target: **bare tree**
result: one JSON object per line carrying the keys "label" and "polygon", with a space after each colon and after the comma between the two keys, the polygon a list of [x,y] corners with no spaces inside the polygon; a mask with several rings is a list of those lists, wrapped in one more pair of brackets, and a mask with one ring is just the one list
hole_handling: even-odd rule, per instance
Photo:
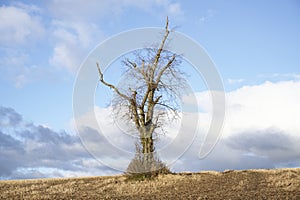
{"label": "bare tree", "polygon": [[155,149],[154,142],[154,133],[158,134],[164,132],[164,127],[168,122],[168,118],[172,120],[178,116],[179,107],[178,100],[182,90],[185,86],[185,80],[179,67],[181,63],[181,56],[166,50],[165,50],[170,32],[169,27],[169,22],[167,17],[163,37],[158,47],[146,48],[142,50],[136,51],[133,59],[126,58],[122,61],[125,68],[124,76],[126,77],[126,81],[120,85],[115,85],[106,81],[98,63],[97,66],[99,74],[100,82],[114,91],[113,106],[117,114],[129,122],[133,123],[137,134],[139,135],[139,140],[136,147],[137,153],[141,153],[138,158],[144,167],[140,172],[144,172],[156,170],[160,167],[162,167],[161,163],[157,164],[157,160],[154,156]]}

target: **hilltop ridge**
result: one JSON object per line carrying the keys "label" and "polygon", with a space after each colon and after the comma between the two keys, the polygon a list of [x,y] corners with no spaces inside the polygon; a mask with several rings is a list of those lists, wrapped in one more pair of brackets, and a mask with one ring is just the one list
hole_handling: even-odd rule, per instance
{"label": "hilltop ridge", "polygon": [[135,181],[128,181],[124,175],[92,177],[72,178],[45,179],[0,181],[0,199],[296,199],[300,199],[300,168],[291,168],[289,169],[274,169],[268,170],[264,169],[258,170],[227,170],[223,172],[208,171],[204,171],[196,173],[186,172],[174,174],[162,175],[153,180]]}

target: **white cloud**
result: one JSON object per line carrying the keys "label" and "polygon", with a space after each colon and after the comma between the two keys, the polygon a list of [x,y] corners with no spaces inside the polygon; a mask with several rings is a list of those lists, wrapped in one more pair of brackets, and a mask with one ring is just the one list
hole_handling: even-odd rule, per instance
{"label": "white cloud", "polygon": [[94,175],[115,173],[117,172],[102,165],[93,158],[84,148],[76,135],[71,135],[63,131],[61,132],[56,132],[49,128],[40,125],[36,125],[28,122],[18,113],[13,108],[0,107],[0,121],[5,123],[0,125],[0,159],[1,163],[0,170],[0,179],[12,178],[10,179],[27,178],[56,177],[90,175]]}
{"label": "white cloud", "polygon": [[91,23],[77,22],[70,22],[54,20],[52,24],[54,28],[52,34],[56,43],[53,50],[53,54],[49,61],[51,65],[61,68],[66,69],[72,73],[76,72],[82,62],[91,49],[99,43],[104,38],[102,32],[98,29],[96,25]]}
{"label": "white cloud", "polygon": [[227,79],[227,80],[229,84],[234,84],[241,83],[245,81],[244,79],[232,79],[231,78]]}
{"label": "white cloud", "polygon": [[300,75],[295,73],[283,73],[285,74],[279,73],[274,73],[272,74],[259,74],[257,77],[257,78],[265,80],[269,80],[278,82],[279,81],[283,81],[292,80],[299,81],[300,79]]}
{"label": "white cloud", "polygon": [[183,11],[180,4],[178,3],[175,3],[168,5],[167,10],[167,14],[172,16],[181,15],[183,14]]}
{"label": "white cloud", "polygon": [[[236,90],[226,93],[226,116],[223,133],[223,137],[227,137],[235,133],[247,130],[264,130],[272,127],[276,127],[296,136],[300,129],[300,125],[297,121],[300,117],[300,81],[294,80],[289,81],[271,82],[267,81],[259,85],[246,86],[246,85]],[[198,93],[196,95],[198,101],[198,105],[201,111],[207,113],[211,113],[213,106],[211,103],[211,95],[209,91]],[[188,98],[184,101],[188,102]]]}
{"label": "white cloud", "polygon": [[111,18],[118,17],[123,13],[125,9],[133,8],[134,9],[139,9],[145,12],[151,13],[157,15],[158,11],[161,15],[171,14],[172,16],[181,15],[183,12],[181,6],[178,2],[174,3],[168,0],[119,0],[103,1],[91,0],[87,3],[83,1],[79,0],[72,1],[66,0],[53,0],[49,5],[51,11],[55,17],[60,19],[63,18],[70,21],[79,20],[79,21],[86,20],[95,22],[101,18],[109,16]]}
{"label": "white cloud", "polygon": [[52,13],[54,18],[59,19],[64,19],[68,21],[89,21],[96,20],[108,14],[113,14],[118,13],[121,8],[122,4],[122,1],[118,1],[114,0],[110,1],[106,1],[90,0],[88,3],[84,1],[80,0],[68,1],[70,0],[53,0],[48,4],[49,8]]}
{"label": "white cloud", "polygon": [[35,14],[40,14],[44,11],[41,8],[33,4],[26,4],[22,2],[14,1],[12,1],[11,4],[12,6],[20,8],[27,11],[27,12]]}
{"label": "white cloud", "polygon": [[[75,44],[57,44],[54,48],[53,56],[50,60],[50,64],[51,64],[58,67],[67,69],[70,72],[75,72],[79,67],[82,56],[81,55],[79,51],[78,53],[79,50]],[[73,46],[73,50],[72,48]]]}
{"label": "white cloud", "polygon": [[8,46],[14,45],[27,44],[35,41],[42,38],[45,32],[45,30],[38,16],[32,13],[33,9],[24,7],[5,6],[1,6],[0,9],[0,44],[5,45],[10,45]]}
{"label": "white cloud", "polygon": [[[42,74],[51,74],[55,76],[61,71],[56,69],[63,69],[73,75],[90,51],[106,37],[103,33],[99,24],[113,21],[115,18],[119,18],[127,9],[137,9],[141,10],[147,14],[158,14],[165,15],[169,13],[173,15],[179,15],[182,11],[180,4],[176,2],[172,2],[168,0],[158,0],[154,1],[150,0],[121,0],[103,1],[91,0],[88,3],[80,0],[71,1],[67,0],[53,0],[43,4],[46,8],[29,3],[23,3],[16,1],[11,2],[8,6],[3,4],[0,8],[0,43],[3,48],[0,49],[1,78],[6,79],[13,82],[16,87],[22,87],[26,84],[40,80],[38,77]],[[48,60],[48,63],[43,62]]]}
{"label": "white cloud", "polygon": [[13,82],[15,86],[19,88],[24,86],[26,84],[38,80],[43,71],[49,71],[48,69],[42,68],[35,63],[31,63],[32,57],[29,52],[34,51],[36,46],[40,45],[40,43],[47,33],[41,18],[42,10],[36,6],[24,4],[19,2],[12,2],[12,6],[0,6],[0,46],[1,44],[0,53],[0,62],[1,78]]}
{"label": "white cloud", "polygon": [[24,65],[24,63],[28,62],[29,56],[29,55],[22,51],[20,51],[12,49],[6,48],[8,49],[0,49],[1,55],[0,64],[0,68],[2,68],[6,66],[17,66]]}
{"label": "white cloud", "polygon": [[[290,81],[268,82],[258,85],[246,86],[226,94],[227,105],[225,122],[221,138],[215,149],[203,160],[198,160],[197,156],[202,142],[201,138],[196,138],[193,145],[174,167],[175,170],[187,170],[196,171],[202,169],[207,169],[222,170],[227,169],[262,168],[285,167],[300,167],[300,151],[299,144],[300,138],[299,134],[300,130],[300,126],[299,122],[300,116],[300,82],[295,80]],[[208,92],[197,93],[198,102],[201,107],[208,107],[210,99]],[[200,119],[200,127],[207,126],[208,124],[203,124]],[[203,109],[210,114],[211,109]]]}
{"label": "white cloud", "polygon": [[[21,88],[25,85],[32,82],[42,79],[47,81],[50,76],[49,76],[51,73],[49,69],[50,68],[45,68],[39,67],[35,65],[30,65],[30,55],[23,49],[19,50],[12,48],[3,48],[5,49],[0,49],[0,68],[1,72],[0,77],[5,80],[13,83],[16,88]],[[47,74],[46,78],[45,79],[45,74]]]}
{"label": "white cloud", "polygon": [[[159,141],[163,146],[169,148],[169,152],[175,152],[179,149],[184,149],[182,140],[172,147],[168,146],[177,136],[173,134],[180,129],[185,133],[185,139],[192,141],[193,137],[193,128],[196,117],[199,117],[199,131],[190,149],[175,163],[171,166],[173,170],[184,170],[197,171],[205,169],[216,170],[254,168],[293,167],[300,166],[300,150],[298,144],[300,140],[300,125],[297,120],[300,119],[300,81],[283,81],[279,82],[266,82],[260,85],[246,86],[226,94],[227,98],[227,102],[226,117],[222,134],[219,142],[213,151],[203,160],[198,159],[199,152],[210,125],[212,108],[211,102],[210,92],[202,92],[196,94],[201,113],[189,113],[184,125],[166,127],[170,132],[166,136],[162,136]],[[113,118],[110,117],[111,109],[96,108],[96,115],[101,122],[100,125],[108,137],[111,136],[111,141],[117,146],[123,147],[133,145],[133,141],[129,142],[124,135],[124,133],[120,133],[117,127],[113,128],[113,123],[106,121]],[[92,121],[85,115],[86,119],[79,122],[95,128],[96,124],[88,124]],[[165,155],[162,160],[168,161],[173,159]],[[189,105],[189,99],[187,96],[184,100]],[[104,126],[103,122],[107,123],[107,127]]]}
{"label": "white cloud", "polygon": [[246,130],[255,130],[253,129],[262,130],[272,127],[276,127],[287,132],[297,137],[297,134],[300,130],[300,125],[297,121],[300,117],[300,81],[283,81],[278,83],[266,82],[260,85],[250,86],[245,86],[235,91],[229,92],[227,96],[228,107],[227,112],[226,122],[223,133],[224,137],[228,136],[234,133]]}

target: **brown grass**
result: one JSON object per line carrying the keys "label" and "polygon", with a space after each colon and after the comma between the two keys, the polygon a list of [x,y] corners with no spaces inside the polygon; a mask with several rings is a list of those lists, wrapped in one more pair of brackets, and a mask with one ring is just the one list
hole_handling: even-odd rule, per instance
{"label": "brown grass", "polygon": [[205,171],[198,173],[182,173],[165,175],[161,175],[157,178],[153,180],[139,181],[127,181],[125,176],[94,177],[76,178],[54,179],[18,180],[4,181],[0,181],[0,199],[295,199],[300,200],[300,169],[277,169],[275,170],[254,170],[232,171],[232,170],[221,172]]}

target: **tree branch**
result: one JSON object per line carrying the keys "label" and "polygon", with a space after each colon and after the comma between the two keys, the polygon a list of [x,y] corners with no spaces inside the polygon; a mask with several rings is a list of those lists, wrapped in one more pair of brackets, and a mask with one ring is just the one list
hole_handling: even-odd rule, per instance
{"label": "tree branch", "polygon": [[167,16],[166,20],[165,33],[165,34],[158,50],[156,54],[155,60],[153,66],[153,70],[151,74],[151,79],[150,79],[152,82],[154,75],[154,73],[156,69],[159,62],[159,60],[161,56],[161,52],[162,52],[168,36],[169,34],[168,25],[169,21]]}
{"label": "tree branch", "polygon": [[157,104],[162,97],[162,95],[159,96],[159,98],[158,96],[154,102],[154,104]]}
{"label": "tree branch", "polygon": [[137,64],[133,62],[132,63],[129,59],[125,60],[134,68],[138,67],[137,66]]}
{"label": "tree branch", "polygon": [[150,92],[149,89],[149,85],[145,94],[141,103],[141,108],[144,109],[145,104],[148,98],[149,92]]}
{"label": "tree branch", "polygon": [[158,102],[155,104],[160,105],[167,108],[171,110],[176,114],[177,114],[177,112],[176,108],[172,108],[172,107],[162,103]]}
{"label": "tree branch", "polygon": [[168,60],[170,61],[162,68],[157,77],[156,84],[157,86],[158,84],[159,83],[162,76],[166,69],[167,69],[171,66],[174,61],[176,57],[176,55],[174,54],[171,59],[172,60]]}
{"label": "tree branch", "polygon": [[106,82],[103,77],[103,73],[102,73],[98,62],[96,63],[98,70],[98,71],[100,78],[100,82],[101,82],[108,87],[112,89],[121,97],[129,101],[130,101],[130,98],[124,94],[119,91],[115,86],[111,84]]}

